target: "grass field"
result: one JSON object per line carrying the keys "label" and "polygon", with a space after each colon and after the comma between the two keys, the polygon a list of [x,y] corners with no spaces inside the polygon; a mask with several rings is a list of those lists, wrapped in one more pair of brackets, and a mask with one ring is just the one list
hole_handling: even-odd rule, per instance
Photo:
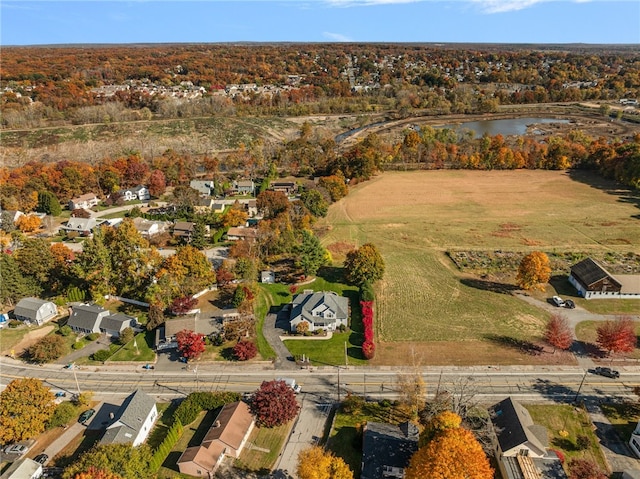
{"label": "grass field", "polygon": [[[640,230],[637,218],[640,198],[594,176],[556,171],[442,171],[425,172],[388,172],[353,188],[348,196],[331,207],[323,226],[327,228],[322,240],[338,261],[342,259],[336,250],[344,250],[345,243],[355,246],[372,241],[380,250],[386,262],[385,278],[377,284],[376,333],[381,346],[377,360],[387,364],[394,357],[384,358],[384,343],[450,341],[466,341],[470,356],[467,363],[483,363],[482,358],[474,357],[474,344],[501,343],[508,339],[529,340],[540,336],[547,314],[507,294],[513,285],[496,283],[492,278],[480,278],[461,274],[444,254],[447,249],[509,250],[527,252],[537,249],[595,251],[606,249],[638,252],[640,247]],[[520,362],[529,358],[514,356],[512,348],[501,348],[505,355],[501,362]],[[449,359],[460,357],[456,351]],[[500,356],[494,347],[493,356]]]}

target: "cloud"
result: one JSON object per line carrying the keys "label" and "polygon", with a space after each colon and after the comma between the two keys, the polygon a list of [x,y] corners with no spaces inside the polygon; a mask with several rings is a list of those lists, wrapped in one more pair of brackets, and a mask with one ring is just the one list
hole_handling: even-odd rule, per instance
{"label": "cloud", "polygon": [[341,7],[364,6],[389,5],[390,4],[399,4],[416,3],[426,1],[424,0],[325,0],[325,3],[330,6]]}
{"label": "cloud", "polygon": [[501,13],[520,10],[528,8],[532,6],[550,0],[471,0],[472,3],[477,4],[482,12],[490,14],[497,13]]}
{"label": "cloud", "polygon": [[322,35],[326,38],[332,41],[339,42],[352,42],[353,40],[347,36],[346,36],[342,34],[329,32],[323,32]]}

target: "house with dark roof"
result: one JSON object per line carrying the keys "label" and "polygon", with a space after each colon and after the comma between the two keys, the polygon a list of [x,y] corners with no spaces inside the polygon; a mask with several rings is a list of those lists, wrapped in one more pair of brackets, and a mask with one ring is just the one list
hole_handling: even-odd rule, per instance
{"label": "house with dark roof", "polygon": [[101,333],[100,326],[102,319],[110,315],[109,311],[97,305],[89,304],[81,304],[72,307],[70,315],[67,324],[74,331],[78,333],[90,334],[91,333]]}
{"label": "house with dark roof", "polygon": [[143,443],[149,434],[158,416],[155,400],[150,396],[141,390],[137,390],[126,398],[118,410],[114,415],[111,424],[108,425],[104,434],[100,442],[101,445],[108,444],[120,444],[131,443],[134,448]]}
{"label": "house with dark roof", "polygon": [[313,331],[319,329],[331,331],[338,329],[341,325],[348,326],[349,310],[349,303],[348,298],[338,295],[334,292],[315,292],[309,290],[297,295],[293,299],[290,314],[290,325],[291,331],[296,331],[297,325],[305,320],[309,325],[309,331]]}
{"label": "house with dark roof", "polygon": [[548,445],[548,435],[545,427],[534,423],[530,414],[524,406],[509,396],[502,401],[492,406],[489,411],[496,439],[495,447],[496,456],[503,479],[567,479],[560,461],[554,452],[547,449]]}
{"label": "house with dark roof", "polygon": [[119,337],[121,332],[128,327],[132,328],[136,326],[137,322],[136,318],[122,313],[116,313],[118,314],[109,315],[102,318],[99,324],[100,332],[105,334],[108,336]]}
{"label": "house with dark roof", "polygon": [[61,230],[66,233],[73,232],[86,236],[90,235],[93,229],[97,227],[98,223],[95,218],[91,218],[71,217],[65,224],[60,227]]}
{"label": "house with dark roof", "polygon": [[250,179],[243,180],[234,181],[233,188],[237,194],[242,195],[252,195],[255,191],[255,183]]}
{"label": "house with dark roof", "polygon": [[409,422],[398,425],[368,421],[363,430],[363,450],[361,479],[404,478],[404,470],[409,464],[411,458],[418,448],[419,432],[417,426]]}
{"label": "house with dark roof", "polygon": [[159,345],[174,343],[176,347],[175,338],[178,332],[185,330],[192,331],[207,336],[220,331],[220,321],[214,317],[203,317],[198,313],[168,319],[157,328],[156,333],[156,346],[160,349],[168,347]]}
{"label": "house with dark roof", "polygon": [[273,191],[286,193],[284,194],[289,195],[294,194],[297,190],[297,186],[295,182],[270,182],[269,189]]}
{"label": "house with dark roof", "polygon": [[640,298],[640,275],[614,275],[609,272],[600,264],[592,258],[586,258],[571,267],[571,271],[569,277],[569,281],[576,289],[579,295],[587,299],[635,299]]}
{"label": "house with dark roof", "polygon": [[257,234],[257,230],[254,228],[241,227],[230,227],[227,231],[226,236],[227,240],[232,241],[244,240],[249,241],[255,241]]}
{"label": "house with dark roof", "polygon": [[238,458],[254,426],[254,419],[246,403],[242,402],[235,402],[224,405],[199,446],[188,447],[177,461],[178,466],[181,473],[199,477],[211,477],[224,458],[226,456]]}
{"label": "house with dark roof", "polygon": [[30,323],[34,323],[40,326],[46,322],[54,318],[58,313],[56,305],[53,302],[44,300],[37,298],[31,297],[21,299],[17,304],[14,310],[14,315],[16,319]]}
{"label": "house with dark roof", "polygon": [[193,234],[195,226],[195,223],[191,222],[178,221],[174,223],[173,231],[173,235],[176,237],[182,238],[189,242]]}

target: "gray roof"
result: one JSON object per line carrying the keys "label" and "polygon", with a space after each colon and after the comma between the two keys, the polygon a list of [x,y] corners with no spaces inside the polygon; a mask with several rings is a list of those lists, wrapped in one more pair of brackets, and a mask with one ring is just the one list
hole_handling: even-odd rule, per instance
{"label": "gray roof", "polygon": [[99,327],[101,318],[108,315],[109,311],[97,305],[81,304],[73,307],[67,323],[69,326],[92,330]]}
{"label": "gray roof", "polygon": [[[107,316],[102,319],[100,323],[100,328],[105,330],[112,331],[120,331],[123,329],[132,325],[132,321],[136,321],[136,318],[120,313],[115,314]],[[124,328],[122,324],[126,324]]]}
{"label": "gray roof", "polygon": [[89,231],[97,226],[97,222],[95,218],[89,218],[71,217],[67,222],[63,229],[78,231]]}
{"label": "gray roof", "polygon": [[[292,310],[290,316],[291,321],[299,316],[312,323],[314,322],[313,310],[322,310],[331,309],[335,314],[336,320],[348,318],[348,298],[340,296],[333,292],[315,292],[311,293],[304,293],[296,295],[292,302]],[[319,318],[315,317],[316,322]]]}
{"label": "gray roof", "polygon": [[542,426],[535,425],[528,411],[521,404],[509,397],[490,408],[491,419],[502,451],[505,452],[526,443],[538,450],[540,455],[544,455],[548,444],[547,433],[546,429]]}
{"label": "gray roof", "polygon": [[37,314],[40,308],[45,305],[52,302],[36,298],[30,297],[21,299],[17,304],[14,310],[14,316],[26,317],[34,320],[37,319]]}
{"label": "gray roof", "polygon": [[101,441],[101,444],[127,443],[133,443],[149,414],[155,405],[154,399],[143,391],[139,389],[127,397],[117,412],[114,417],[114,422],[107,429]]}
{"label": "gray roof", "polygon": [[362,479],[378,479],[383,477],[383,470],[384,466],[403,468],[407,467],[412,456],[418,449],[419,432],[414,424],[407,422],[397,425],[374,422],[367,422],[363,434]]}

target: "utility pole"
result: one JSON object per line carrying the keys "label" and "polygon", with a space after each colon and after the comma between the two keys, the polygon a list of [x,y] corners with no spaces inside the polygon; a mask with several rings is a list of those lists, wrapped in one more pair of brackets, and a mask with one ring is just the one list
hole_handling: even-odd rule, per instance
{"label": "utility pole", "polygon": [[348,367],[348,363],[347,348],[347,341],[345,341],[344,344],[344,348],[345,362],[345,366]]}
{"label": "utility pole", "polygon": [[341,399],[341,393],[340,389],[341,385],[340,378],[340,366],[337,366],[338,370],[338,388],[337,392],[338,396],[338,403],[340,403]]}
{"label": "utility pole", "polygon": [[441,369],[437,386],[436,395],[435,393],[436,400],[438,397],[441,383],[442,375],[442,371]]}
{"label": "utility pole", "polygon": [[587,374],[588,374],[588,370],[586,370],[580,384],[573,401],[573,403],[577,403],[578,398],[582,387],[585,381]]}

